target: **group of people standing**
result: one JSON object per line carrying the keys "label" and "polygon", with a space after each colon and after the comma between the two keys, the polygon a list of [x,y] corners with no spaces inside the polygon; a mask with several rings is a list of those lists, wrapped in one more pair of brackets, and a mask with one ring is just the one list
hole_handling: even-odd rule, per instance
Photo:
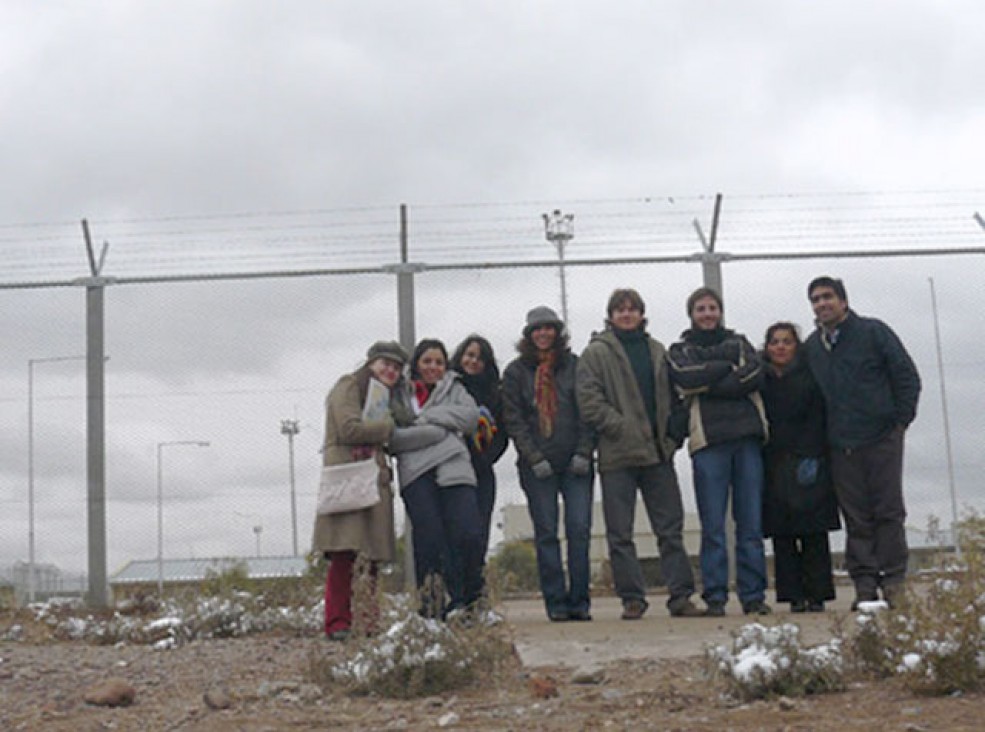
{"label": "group of people standing", "polygon": [[[671,616],[724,616],[729,587],[728,508],[733,512],[737,596],[745,614],[769,614],[764,536],[773,539],[776,597],[794,612],[819,611],[835,596],[828,531],[839,528],[839,506],[847,527],[846,564],[855,586],[857,602],[883,597],[892,604],[901,602],[907,558],[902,489],[903,433],[915,416],[920,382],[915,366],[896,334],[882,322],[853,313],[841,280],[820,276],[807,289],[819,328],[802,345],[795,325],[782,321],[769,326],[761,353],[744,336],[724,327],[722,297],[712,288],[698,288],[686,301],[690,326],[668,350],[648,333],[645,302],[635,289],[616,289],[608,300],[604,330],[594,334],[579,358],[571,350],[566,326],[549,306],[530,309],[513,359],[500,376],[491,344],[475,334],[461,342],[450,360],[440,340],[422,340],[410,355],[396,342],[378,342],[369,349],[364,366],[339,380],[327,399],[325,465],[377,456],[381,502],[370,509],[316,518],[314,549],[330,558],[326,590],[326,634],[343,640],[352,627],[352,566],[357,553],[366,556],[372,581],[377,563],[394,559],[391,456],[397,457],[400,491],[410,519],[422,614],[434,617],[483,614],[483,570],[496,491],[494,466],[511,438],[534,530],[538,571],[547,617],[555,622],[591,620],[589,556],[595,471],[599,472],[603,515],[613,582],[627,621],[641,618],[648,608],[644,578],[633,537],[637,496],[641,497],[657,542]],[[673,457],[687,440],[701,530],[700,562],[703,609],[694,604],[695,580],[683,540],[684,511]],[[371,423],[361,415],[371,377],[390,390],[390,414]],[[562,562],[559,528],[559,503],[563,505],[567,560]]]}

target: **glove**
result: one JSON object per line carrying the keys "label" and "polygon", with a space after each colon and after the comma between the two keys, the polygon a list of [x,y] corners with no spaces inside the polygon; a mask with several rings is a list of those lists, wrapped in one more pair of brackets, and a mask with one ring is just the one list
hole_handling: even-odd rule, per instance
{"label": "glove", "polygon": [[532,470],[536,478],[543,480],[552,476],[554,471],[548,460],[542,460],[532,466]]}
{"label": "glove", "polygon": [[484,452],[491,444],[498,429],[494,418],[486,406],[481,406],[479,409],[480,414],[478,420],[476,431],[473,436],[473,445],[478,453]]}
{"label": "glove", "polygon": [[797,465],[797,480],[798,484],[804,486],[814,484],[817,480],[819,468],[819,460],[816,458],[802,458]]}
{"label": "glove", "polygon": [[578,476],[588,475],[590,471],[591,463],[589,458],[577,454],[572,457],[567,470],[572,474]]}

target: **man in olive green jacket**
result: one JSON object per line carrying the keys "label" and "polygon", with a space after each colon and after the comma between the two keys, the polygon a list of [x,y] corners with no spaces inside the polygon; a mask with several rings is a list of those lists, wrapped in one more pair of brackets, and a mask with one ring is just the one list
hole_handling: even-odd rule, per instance
{"label": "man in olive green jacket", "polygon": [[643,576],[633,537],[637,490],[641,494],[653,530],[657,537],[662,574],[669,591],[668,608],[672,616],[694,616],[704,614],[689,600],[695,589],[692,568],[683,544],[683,504],[672,457],[680,444],[667,431],[677,401],[670,384],[664,346],[646,333],[645,304],[636,290],[619,288],[609,297],[607,329],[594,335],[578,362],[576,381],[578,407],[584,421],[598,431],[598,466],[601,478],[603,512],[615,588],[623,603],[623,620],[640,619],[648,607]]}

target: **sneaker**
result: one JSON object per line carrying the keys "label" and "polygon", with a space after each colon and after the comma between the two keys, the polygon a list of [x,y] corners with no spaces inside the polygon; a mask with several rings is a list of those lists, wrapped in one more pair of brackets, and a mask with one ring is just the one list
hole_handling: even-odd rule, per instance
{"label": "sneaker", "polygon": [[825,612],[825,605],[824,601],[812,601],[807,602],[807,612],[812,613],[821,613]]}
{"label": "sneaker", "polygon": [[624,602],[623,607],[623,611],[621,617],[624,620],[637,620],[642,618],[649,606],[647,601],[642,599],[631,599]]}
{"label": "sneaker", "polygon": [[345,642],[351,637],[351,629],[339,629],[327,634],[329,640],[336,642]]}
{"label": "sneaker", "polygon": [[505,622],[504,616],[488,608],[478,611],[478,620],[479,624],[485,627],[497,627]]}
{"label": "sneaker", "polygon": [[803,613],[807,612],[808,608],[808,604],[806,600],[798,600],[790,603],[790,613]]}
{"label": "sneaker", "polygon": [[687,597],[679,597],[671,600],[668,604],[668,609],[672,617],[696,617],[703,616],[705,613],[701,610]]}
{"label": "sneaker", "polygon": [[754,600],[743,604],[743,613],[747,615],[758,615],[763,616],[772,614],[772,609],[763,600]]}
{"label": "sneaker", "polygon": [[723,617],[726,615],[725,602],[707,602],[704,614],[707,617]]}
{"label": "sneaker", "polygon": [[588,610],[578,610],[574,611],[570,611],[567,618],[571,621],[582,622],[592,621],[592,616]]}

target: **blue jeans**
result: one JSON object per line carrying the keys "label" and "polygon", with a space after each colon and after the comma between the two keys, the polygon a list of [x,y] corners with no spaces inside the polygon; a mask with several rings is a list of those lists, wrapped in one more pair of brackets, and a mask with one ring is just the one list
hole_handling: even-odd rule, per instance
{"label": "blue jeans", "polygon": [[728,555],[725,526],[726,514],[731,486],[732,512],[735,523],[735,549],[738,594],[741,604],[764,600],[767,583],[765,555],[762,533],[762,509],[764,477],[760,440],[754,438],[745,438],[705,447],[692,455],[695,493],[702,530],[700,560],[704,600],[709,603],[725,603],[728,595]]}
{"label": "blue jeans", "polygon": [[[536,555],[542,594],[548,614],[570,612],[588,612],[590,607],[590,573],[589,550],[590,546],[594,473],[578,477],[568,472],[556,473],[545,479],[538,479],[524,462],[519,467],[520,484],[526,495],[535,534]],[[558,535],[559,517],[559,495],[564,503],[564,521],[567,544],[567,582],[562,562]]]}
{"label": "blue jeans", "polygon": [[[483,539],[475,487],[470,485],[438,486],[432,469],[403,488],[402,497],[411,521],[416,581],[421,594],[422,614],[428,617],[442,617],[449,610],[467,607],[479,600],[483,587],[482,565]],[[450,604],[445,608],[445,590],[450,593]]]}

